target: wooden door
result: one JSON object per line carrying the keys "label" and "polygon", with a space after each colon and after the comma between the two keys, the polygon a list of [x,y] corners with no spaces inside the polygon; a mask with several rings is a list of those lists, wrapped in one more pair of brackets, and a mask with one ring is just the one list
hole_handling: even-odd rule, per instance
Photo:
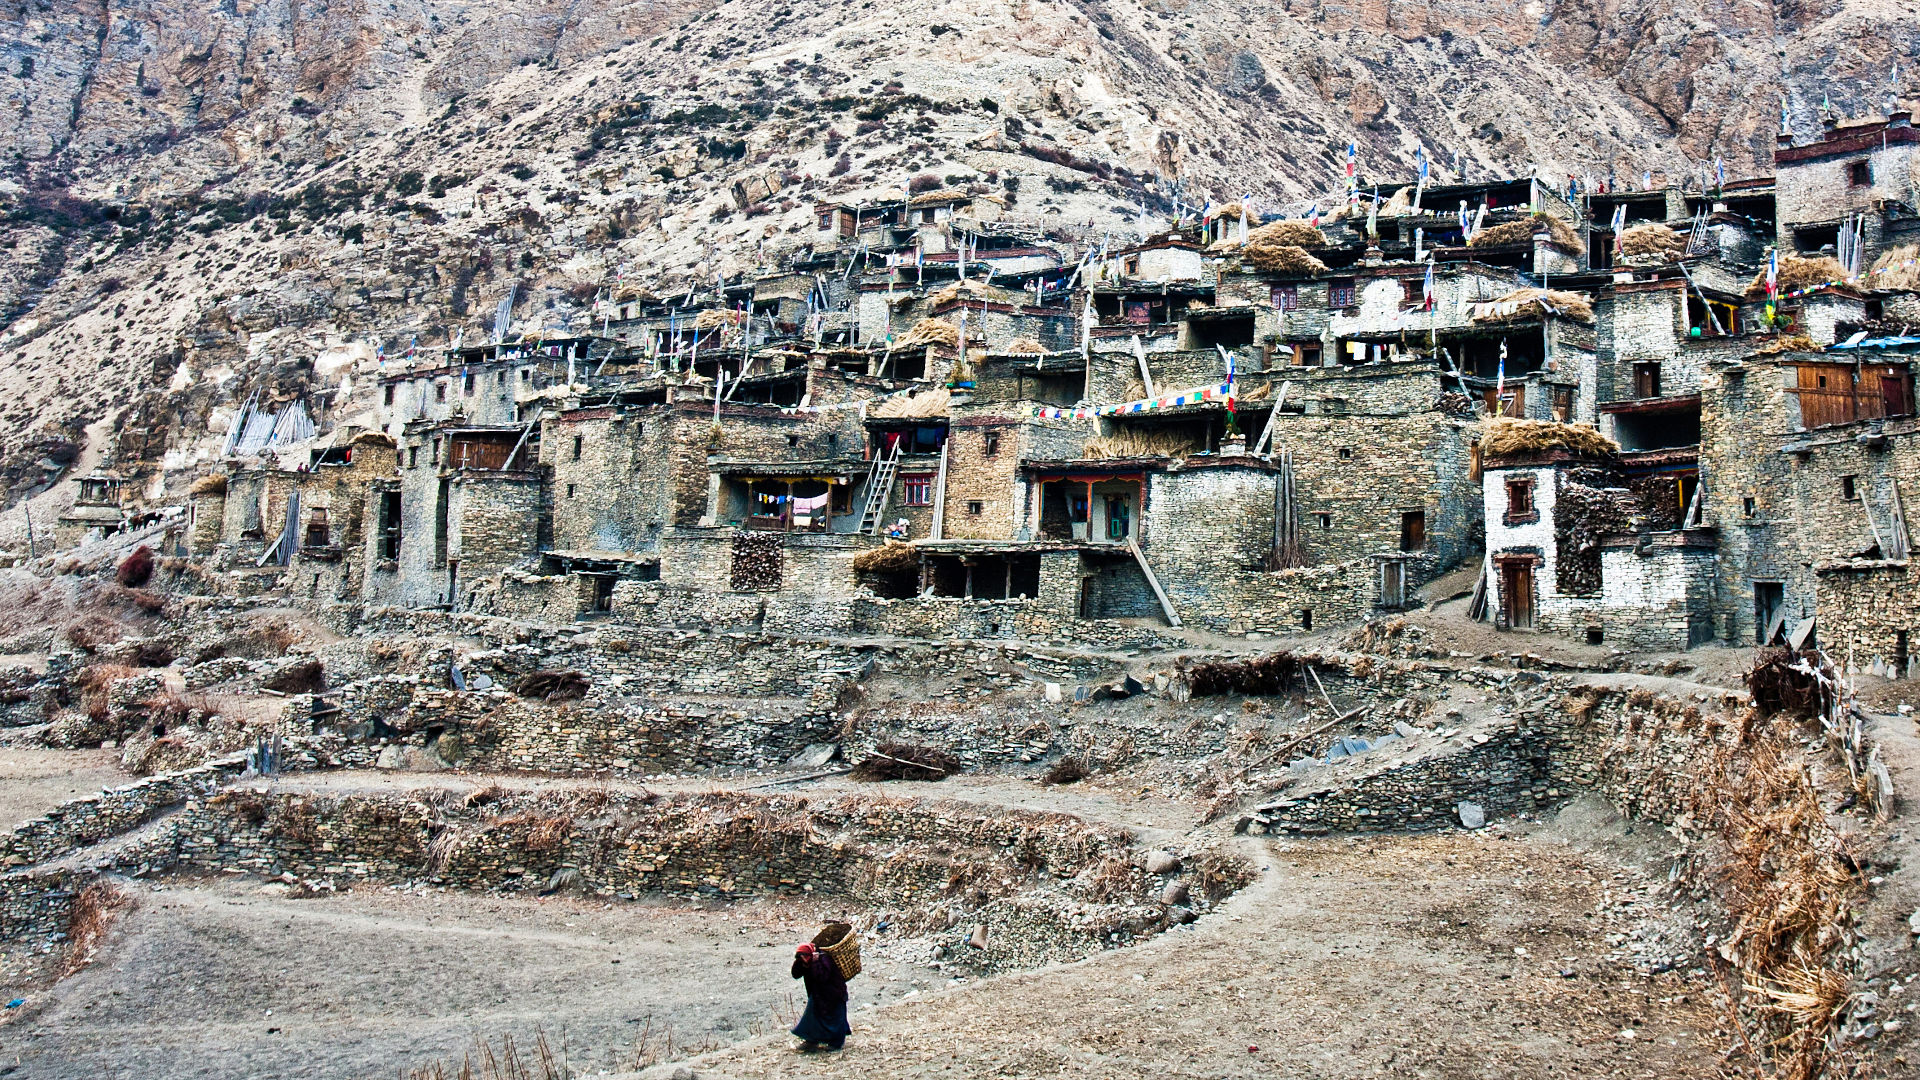
{"label": "wooden door", "polygon": [[1506,624],[1513,629],[1531,629],[1533,625],[1534,589],[1533,570],[1531,564],[1523,562],[1502,563],[1502,603]]}

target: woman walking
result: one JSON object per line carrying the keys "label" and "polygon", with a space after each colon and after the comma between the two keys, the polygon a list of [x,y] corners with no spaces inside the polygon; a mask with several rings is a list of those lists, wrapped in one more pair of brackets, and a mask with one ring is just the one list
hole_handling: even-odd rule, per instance
{"label": "woman walking", "polygon": [[791,971],[792,978],[804,979],[808,1000],[806,1008],[792,1033],[803,1041],[802,1051],[812,1051],[822,1047],[833,1050],[841,1049],[850,1031],[847,1015],[848,992],[846,983],[833,960],[810,942],[798,947]]}

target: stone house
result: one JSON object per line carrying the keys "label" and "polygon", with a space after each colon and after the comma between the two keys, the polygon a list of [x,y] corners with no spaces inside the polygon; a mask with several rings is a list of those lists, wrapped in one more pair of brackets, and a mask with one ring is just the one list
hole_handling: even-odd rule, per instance
{"label": "stone house", "polygon": [[1920,469],[1920,421],[1915,420],[1913,359],[1903,352],[1851,351],[1754,355],[1716,366],[1705,381],[1700,461],[1705,485],[1701,519],[1720,532],[1718,602],[1722,636],[1729,641],[1766,642],[1805,618],[1816,617],[1818,637],[1840,660],[1851,645],[1856,665],[1891,664],[1915,630],[1913,614],[1920,609],[1904,564],[1913,539],[1904,512]]}
{"label": "stone house", "polygon": [[1614,455],[1545,440],[1541,446],[1489,455],[1483,462],[1488,574],[1486,580],[1488,606],[1499,629],[1545,631],[1595,643],[1609,642],[1647,651],[1682,650],[1713,637],[1715,546],[1711,531],[1694,528],[1644,529],[1639,496],[1629,487]]}
{"label": "stone house", "polygon": [[1920,137],[1908,110],[1895,110],[1883,120],[1842,126],[1828,116],[1819,139],[1798,144],[1790,134],[1780,134],[1774,155],[1777,180],[1777,245],[1781,251],[1814,254],[1836,250],[1841,228],[1851,222],[1860,230],[1862,270],[1890,248],[1920,239],[1920,208],[1916,207],[1915,185],[1920,182]]}

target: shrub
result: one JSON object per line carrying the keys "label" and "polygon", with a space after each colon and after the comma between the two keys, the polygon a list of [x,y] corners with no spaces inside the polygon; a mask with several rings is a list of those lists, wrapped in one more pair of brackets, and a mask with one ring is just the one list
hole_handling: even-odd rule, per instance
{"label": "shrub", "polygon": [[116,579],[123,587],[136,588],[144,585],[151,579],[154,568],[154,555],[149,547],[142,545],[135,548],[119,565],[116,572]]}

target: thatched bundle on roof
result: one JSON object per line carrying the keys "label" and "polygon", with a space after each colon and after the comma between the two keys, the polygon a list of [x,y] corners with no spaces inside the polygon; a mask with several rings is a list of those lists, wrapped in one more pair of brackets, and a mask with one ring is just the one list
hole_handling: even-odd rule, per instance
{"label": "thatched bundle on roof", "polygon": [[933,293],[928,300],[934,306],[960,299],[975,301],[1007,302],[1017,299],[1019,295],[1009,290],[970,278],[965,281],[956,281]]}
{"label": "thatched bundle on roof", "polygon": [[[1780,291],[1785,292],[1817,287],[1839,282],[1847,276],[1845,270],[1836,259],[1826,256],[1807,258],[1784,254],[1779,261],[1776,282]],[[1763,297],[1766,292],[1766,273],[1764,267],[1755,277],[1745,292],[1748,297]]]}
{"label": "thatched bundle on roof", "polygon": [[1303,275],[1315,273],[1326,269],[1325,263],[1299,246],[1271,241],[1250,241],[1242,250],[1242,265],[1264,272]]}
{"label": "thatched bundle on roof", "polygon": [[920,321],[903,337],[896,344],[903,347],[909,347],[933,344],[945,345],[951,347],[958,345],[958,328],[951,323],[932,318],[925,318]]}
{"label": "thatched bundle on roof", "polygon": [[1885,253],[1870,267],[1868,276],[1864,284],[1877,291],[1920,291],[1920,244],[1907,244],[1892,248]]}
{"label": "thatched bundle on roof", "polygon": [[1170,431],[1145,431],[1124,429],[1111,435],[1093,438],[1084,445],[1083,456],[1089,459],[1136,458],[1143,457],[1185,457],[1200,449],[1197,441],[1189,436]]}
{"label": "thatched bundle on roof", "polygon": [[361,431],[351,439],[350,445],[387,448],[395,448],[397,444],[393,437],[384,432],[375,430]]}
{"label": "thatched bundle on roof", "polygon": [[1752,355],[1759,356],[1777,355],[1788,352],[1822,352],[1822,348],[1805,333],[1774,337],[1753,349]]}
{"label": "thatched bundle on roof", "polygon": [[1033,337],[1022,337],[1015,340],[1007,346],[1004,352],[1010,354],[1031,355],[1044,354],[1051,352],[1043,344]]}
{"label": "thatched bundle on roof", "polygon": [[198,479],[190,486],[189,493],[194,496],[213,495],[224,495],[228,489],[228,477],[224,474],[209,474]]}
{"label": "thatched bundle on roof", "polygon": [[1480,440],[1483,456],[1490,458],[1522,455],[1560,449],[1582,454],[1605,456],[1619,453],[1618,445],[1600,434],[1596,429],[1582,425],[1523,419],[1494,419],[1482,425]]}
{"label": "thatched bundle on roof", "polygon": [[929,191],[914,195],[910,201],[910,205],[916,206],[964,201],[968,201],[971,197],[965,190],[948,188]]}
{"label": "thatched bundle on roof", "polygon": [[1554,243],[1575,251],[1584,250],[1584,246],[1575,230],[1564,221],[1544,214],[1536,214],[1526,219],[1488,227],[1476,233],[1468,243],[1469,248],[1506,246],[1530,242],[1533,236],[1544,229]]}
{"label": "thatched bundle on roof", "polygon": [[1620,234],[1619,241],[1620,250],[1623,257],[1633,259],[1656,259],[1662,261],[1677,259],[1685,253],[1687,240],[1685,236],[1663,224],[1648,223],[1627,228]]}
{"label": "thatched bundle on roof", "polygon": [[1381,206],[1380,217],[1404,217],[1410,215],[1412,207],[1413,187],[1407,186],[1399,189]]}
{"label": "thatched bundle on roof", "polygon": [[742,317],[740,312],[724,308],[710,308],[700,311],[693,322],[694,330],[699,331],[722,327],[737,326]]}
{"label": "thatched bundle on roof", "polygon": [[1249,232],[1248,243],[1265,242],[1303,247],[1324,246],[1327,241],[1321,230],[1305,221],[1281,220],[1256,227]]}
{"label": "thatched bundle on roof", "polygon": [[1594,316],[1590,300],[1582,294],[1556,290],[1545,290],[1537,288],[1521,288],[1508,293],[1491,302],[1474,305],[1471,320],[1477,323],[1505,323],[1531,318],[1540,313],[1547,312],[1588,324],[1593,324]]}
{"label": "thatched bundle on roof", "polygon": [[938,387],[911,394],[898,394],[884,399],[868,413],[871,417],[885,419],[920,418],[948,416],[951,394],[946,387]]}
{"label": "thatched bundle on roof", "polygon": [[867,550],[855,556],[852,562],[853,569],[859,573],[882,574],[896,574],[919,571],[920,566],[920,555],[911,545],[898,541],[888,541],[884,546]]}

